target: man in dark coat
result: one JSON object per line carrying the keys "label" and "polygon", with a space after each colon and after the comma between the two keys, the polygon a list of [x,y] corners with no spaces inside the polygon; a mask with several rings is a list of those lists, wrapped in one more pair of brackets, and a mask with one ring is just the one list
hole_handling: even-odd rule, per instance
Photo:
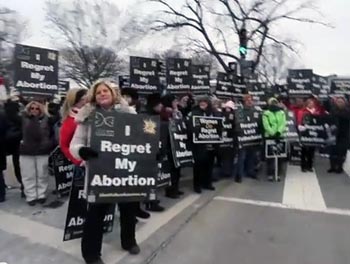
{"label": "man in dark coat", "polygon": [[5,116],[2,110],[0,108],[0,202],[4,202],[5,201],[6,187],[4,179],[3,171],[6,170],[6,158],[5,139],[7,129],[7,125]]}
{"label": "man in dark coat", "polygon": [[350,143],[350,108],[343,97],[339,97],[334,100],[334,105],[331,111],[332,118],[334,118],[337,124],[336,145],[331,147],[330,160],[330,169],[327,171],[330,173],[334,172],[337,173],[343,173],[343,165],[345,161],[347,153],[348,148]]}

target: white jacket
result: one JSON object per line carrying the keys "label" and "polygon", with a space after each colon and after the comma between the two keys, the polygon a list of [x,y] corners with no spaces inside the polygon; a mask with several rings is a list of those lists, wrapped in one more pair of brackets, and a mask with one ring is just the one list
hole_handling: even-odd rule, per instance
{"label": "white jacket", "polygon": [[[88,104],[82,108],[77,115],[76,114],[75,120],[78,124],[73,137],[70,143],[70,152],[75,159],[82,160],[81,156],[79,154],[79,150],[83,147],[88,146],[88,138],[90,127],[87,123],[87,119],[91,114],[94,111],[95,107],[90,104]],[[119,104],[114,107],[115,111],[126,113],[137,114],[134,108],[131,107],[123,104]]]}

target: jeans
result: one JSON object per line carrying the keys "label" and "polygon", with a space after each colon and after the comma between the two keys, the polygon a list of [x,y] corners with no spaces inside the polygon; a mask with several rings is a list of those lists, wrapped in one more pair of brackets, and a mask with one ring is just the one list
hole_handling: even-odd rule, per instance
{"label": "jeans", "polygon": [[255,178],[256,176],[256,170],[255,170],[257,163],[257,148],[253,147],[248,147],[240,149],[239,148],[238,154],[237,169],[237,173],[236,177],[241,179],[243,177],[248,177]]}

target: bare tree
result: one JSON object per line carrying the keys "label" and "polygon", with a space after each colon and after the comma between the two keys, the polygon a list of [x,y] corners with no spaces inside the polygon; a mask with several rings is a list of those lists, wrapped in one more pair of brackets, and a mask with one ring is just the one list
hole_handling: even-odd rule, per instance
{"label": "bare tree", "polygon": [[260,63],[257,68],[256,71],[262,81],[270,85],[284,84],[288,74],[288,69],[295,67],[297,63],[297,59],[295,54],[288,54],[284,48],[275,44],[267,45],[263,54],[262,54]]}
{"label": "bare tree", "polygon": [[248,50],[251,58],[254,62],[253,69],[256,69],[261,59],[265,45],[273,44],[284,47],[290,51],[297,52],[292,41],[284,39],[276,33],[276,28],[285,21],[292,21],[296,22],[318,24],[328,26],[328,24],[319,20],[320,14],[312,0],[211,0],[186,0],[182,7],[177,7],[174,1],[164,0],[148,0],[158,4],[162,7],[161,12],[158,18],[154,19],[154,25],[153,29],[157,31],[169,30],[190,29],[188,33],[189,46],[190,45],[198,50],[211,54],[215,58],[225,71],[229,71],[227,63],[229,60],[239,61],[238,49],[239,43],[239,35],[242,29],[247,29]]}
{"label": "bare tree", "polygon": [[[125,69],[125,62],[122,58],[121,52],[126,50],[131,41],[135,39],[135,23],[128,18],[111,2],[101,1],[74,0],[71,4],[59,1],[46,1],[46,14],[50,27],[49,31],[54,30],[53,38],[56,45],[60,45],[61,57],[61,68],[63,72],[63,77],[70,78],[77,82],[78,84],[89,88],[93,82],[100,78],[116,78],[119,73]],[[130,34],[125,34],[125,30],[129,30]]]}
{"label": "bare tree", "polygon": [[11,9],[4,7],[0,7],[0,69],[1,73],[0,74],[5,80],[5,85],[7,89],[11,84],[12,80],[13,66],[13,62],[12,58],[14,45],[19,42],[25,35],[27,31],[27,24],[24,18],[20,16],[17,12]]}

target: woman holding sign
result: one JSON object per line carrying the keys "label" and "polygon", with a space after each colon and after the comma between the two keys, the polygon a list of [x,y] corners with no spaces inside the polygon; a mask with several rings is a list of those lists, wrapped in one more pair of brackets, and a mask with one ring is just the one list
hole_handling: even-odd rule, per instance
{"label": "woman holding sign", "polygon": [[[128,105],[122,105],[116,110],[116,104],[121,103],[121,98],[112,85],[104,81],[98,81],[91,87],[91,93],[90,104],[83,107],[75,119],[78,125],[70,145],[70,151],[75,159],[87,161],[98,157],[98,152],[87,146],[89,126],[87,122],[91,114],[95,108],[101,108],[107,111],[116,111],[135,113]],[[87,263],[103,263],[100,257],[103,237],[103,219],[110,204],[102,204],[88,203],[88,210],[85,222],[81,246],[82,246],[82,253],[83,257]],[[136,242],[135,235],[135,229],[136,221],[134,203],[119,203],[121,236],[121,244],[123,249],[129,251],[130,254],[137,254],[141,251]]]}

